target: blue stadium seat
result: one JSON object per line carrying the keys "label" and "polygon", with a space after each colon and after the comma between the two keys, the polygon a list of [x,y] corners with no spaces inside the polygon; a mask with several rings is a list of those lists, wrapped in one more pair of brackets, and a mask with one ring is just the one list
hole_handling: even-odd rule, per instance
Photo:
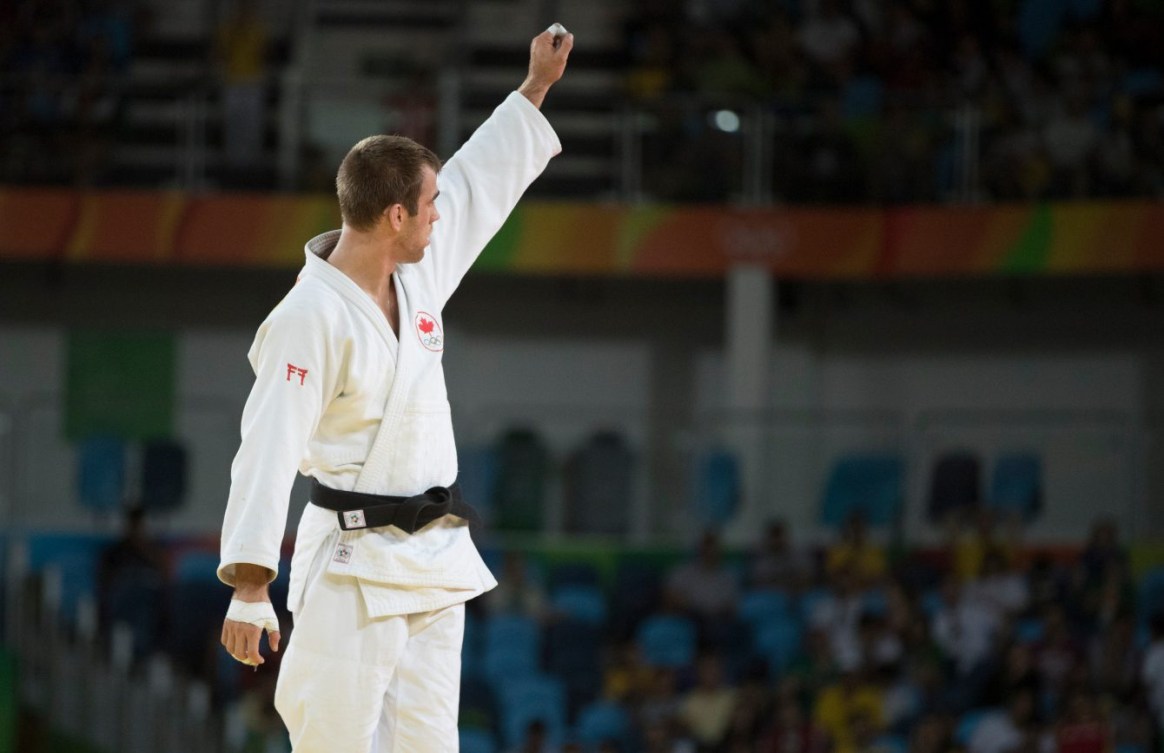
{"label": "blue stadium seat", "polygon": [[578,712],[575,728],[576,737],[585,746],[593,748],[605,741],[615,741],[621,750],[627,750],[631,741],[632,723],[630,715],[625,707],[617,702],[602,700],[587,705]]}
{"label": "blue stadium seat", "polygon": [[766,661],[771,674],[775,675],[785,669],[800,650],[802,637],[802,631],[799,623],[788,617],[774,619],[762,626],[757,632],[754,639],[754,647],[758,656]]}
{"label": "blue stadium seat", "polygon": [[495,511],[493,507],[493,494],[497,481],[499,466],[496,448],[487,446],[458,447],[457,456],[459,469],[457,481],[461,488],[465,501],[475,508],[480,515],[484,524],[488,525],[493,522]]}
{"label": "blue stadium seat", "polygon": [[1141,620],[1147,622],[1157,615],[1164,616],[1164,566],[1157,566],[1147,569],[1140,577],[1137,598],[1137,603],[1139,607],[1139,616]]}
{"label": "blue stadium seat", "polygon": [[172,570],[173,578],[178,581],[206,581],[218,583],[217,570],[220,560],[219,553],[203,549],[188,549],[176,556]]}
{"label": "blue stadium seat", "polygon": [[74,620],[79,602],[85,598],[97,600],[97,581],[102,553],[112,542],[107,536],[90,534],[65,534],[47,533],[30,535],[27,540],[29,573],[42,574],[47,567],[57,568],[61,575],[60,616],[67,625]]}
{"label": "blue stadium seat", "polygon": [[1025,522],[1032,522],[1041,510],[1042,500],[1041,461],[1038,455],[1033,453],[1013,453],[999,456],[994,466],[988,503],[992,508],[1001,512],[1015,514]]}
{"label": "blue stadium seat", "polygon": [[828,527],[839,528],[854,514],[859,514],[871,526],[890,526],[898,522],[903,498],[904,462],[898,455],[884,453],[866,453],[841,456],[835,463],[826,482],[821,509],[821,522]]}
{"label": "blue stadium seat", "polygon": [[693,663],[696,651],[697,630],[695,624],[688,618],[670,615],[658,615],[648,618],[640,625],[636,635],[636,642],[646,663],[651,666],[677,668],[688,666]]}
{"label": "blue stadium seat", "polygon": [[792,601],[790,596],[786,591],[775,589],[759,589],[746,592],[741,598],[738,612],[741,619],[754,631],[770,621],[792,615]]}
{"label": "blue stadium seat", "polygon": [[109,436],[93,436],[82,440],[76,445],[77,463],[77,482],[78,500],[82,507],[94,512],[105,513],[118,509],[124,501],[126,476],[125,471],[126,445],[120,438]]}
{"label": "blue stadium seat", "polygon": [[485,677],[496,687],[500,683],[510,678],[527,677],[536,674],[539,670],[539,657],[528,644],[493,645],[486,649],[482,664]]}
{"label": "blue stadium seat", "polygon": [[715,449],[707,452],[697,459],[692,505],[693,512],[702,525],[719,527],[729,521],[736,512],[741,493],[741,480],[738,460],[733,452],[721,449]]}
{"label": "blue stadium seat", "polygon": [[551,594],[551,603],[555,611],[595,625],[604,625],[607,615],[607,605],[605,596],[601,590],[595,586],[572,585],[558,588]]}
{"label": "blue stadium seat", "polygon": [[496,753],[497,749],[496,741],[491,733],[486,730],[471,728],[460,728],[459,733],[459,743],[461,753]]}
{"label": "blue stadium seat", "polygon": [[1043,619],[1035,617],[1030,617],[1017,620],[1014,625],[1013,631],[1015,640],[1021,643],[1026,643],[1031,644],[1042,640],[1045,632],[1045,623]]}
{"label": "blue stadium seat", "polygon": [[564,737],[566,718],[566,692],[564,684],[558,679],[547,676],[531,676],[508,679],[499,686],[501,725],[506,746],[514,747],[520,744],[525,737],[529,724],[535,720],[540,720],[545,724],[550,745],[557,745]]}
{"label": "blue stadium seat", "polygon": [[539,626],[532,617],[516,614],[498,614],[488,618],[484,625],[484,649],[487,654],[497,648],[512,646],[522,646],[536,656],[541,651],[541,639]]}

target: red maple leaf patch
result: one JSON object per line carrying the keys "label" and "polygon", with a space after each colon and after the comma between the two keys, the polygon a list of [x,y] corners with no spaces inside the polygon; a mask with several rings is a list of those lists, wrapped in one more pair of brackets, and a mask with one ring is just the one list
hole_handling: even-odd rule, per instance
{"label": "red maple leaf patch", "polygon": [[421,318],[418,324],[418,328],[422,333],[428,334],[432,332],[434,328],[434,322],[423,318]]}

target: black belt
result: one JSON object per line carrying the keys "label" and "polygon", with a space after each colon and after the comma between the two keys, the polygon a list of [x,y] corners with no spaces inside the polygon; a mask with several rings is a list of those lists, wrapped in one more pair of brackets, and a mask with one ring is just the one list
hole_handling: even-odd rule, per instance
{"label": "black belt", "polygon": [[325,486],[313,477],[309,501],[316,505],[336,512],[342,530],[355,530],[393,525],[411,534],[447,514],[458,516],[473,524],[479,523],[479,518],[475,510],[463,500],[459,484],[455,482],[449,487],[433,487],[423,493],[409,497],[382,495],[337,490]]}

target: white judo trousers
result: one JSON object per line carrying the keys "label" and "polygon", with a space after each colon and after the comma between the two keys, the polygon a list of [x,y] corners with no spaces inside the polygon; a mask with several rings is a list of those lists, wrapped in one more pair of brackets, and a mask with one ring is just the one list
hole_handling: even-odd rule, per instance
{"label": "white judo trousers", "polygon": [[306,586],[304,600],[280,668],[274,705],[287,727],[295,753],[415,753],[454,752],[458,750],[457,723],[465,607],[463,603],[428,612],[375,618],[368,616],[356,577],[333,574],[319,566]]}

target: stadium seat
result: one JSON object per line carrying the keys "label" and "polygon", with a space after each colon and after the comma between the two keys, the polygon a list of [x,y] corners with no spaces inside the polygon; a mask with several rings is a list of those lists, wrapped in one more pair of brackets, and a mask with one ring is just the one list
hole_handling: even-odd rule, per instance
{"label": "stadium seat", "polygon": [[501,726],[506,747],[515,747],[521,743],[531,722],[539,719],[545,724],[550,745],[556,745],[563,739],[566,720],[566,693],[564,684],[556,678],[536,675],[526,677],[508,679],[499,686]]}
{"label": "stadium seat", "polygon": [[484,525],[489,526],[494,520],[495,511],[493,505],[499,467],[497,449],[489,446],[458,447],[457,456],[459,469],[457,479],[462,491],[465,501],[476,509]]}
{"label": "stadium seat", "polygon": [[498,614],[488,618],[484,625],[484,649],[487,653],[497,648],[513,646],[523,646],[535,656],[541,651],[540,631],[538,624],[532,617],[516,614]]}
{"label": "stadium seat", "polygon": [[976,508],[981,503],[981,462],[977,455],[968,451],[956,451],[942,455],[935,461],[931,475],[929,495],[927,503],[927,514],[931,522],[942,523],[951,512],[964,511]]}
{"label": "stadium seat", "polygon": [[97,600],[97,580],[102,552],[110,545],[110,539],[104,535],[47,533],[30,535],[27,540],[29,572],[35,574],[42,573],[49,568],[55,568],[60,574],[60,617],[67,625],[75,620],[78,604],[85,599]]}
{"label": "stadium seat", "polygon": [[556,612],[599,626],[605,624],[607,613],[607,605],[605,596],[601,590],[594,586],[572,585],[558,588],[551,594],[551,604]]}
{"label": "stadium seat", "polygon": [[1034,520],[1041,510],[1042,501],[1041,460],[1035,453],[1014,453],[998,456],[994,466],[989,497],[987,501],[990,507],[1000,512],[1013,514],[1028,523]]}
{"label": "stadium seat", "polygon": [[734,453],[723,449],[714,449],[705,453],[697,460],[692,505],[693,512],[702,525],[717,527],[727,523],[735,513],[741,494],[741,480],[738,460]]}
{"label": "stadium seat", "polygon": [[511,678],[526,677],[536,674],[539,670],[539,661],[537,653],[531,650],[530,645],[516,644],[491,646],[485,650],[482,663],[484,675],[490,683],[497,687],[499,683]]}
{"label": "stadium seat", "polygon": [[636,635],[636,642],[646,663],[650,666],[676,668],[684,667],[693,663],[695,657],[697,632],[695,624],[688,618],[670,615],[656,615],[645,620],[640,626]]}
{"label": "stadium seat", "polygon": [[1164,616],[1164,566],[1155,566],[1142,573],[1139,580],[1137,603],[1140,605],[1140,618],[1146,623],[1156,616]]}
{"label": "stadium seat", "polygon": [[126,446],[124,440],[109,436],[93,436],[82,440],[76,446],[78,476],[77,480],[78,502],[86,509],[99,513],[111,512],[119,508],[124,501],[126,476],[125,471]]}
{"label": "stadium seat", "polygon": [[802,633],[800,625],[791,618],[783,617],[764,624],[757,632],[754,639],[754,648],[757,655],[766,661],[770,673],[774,676],[783,671],[800,650]]}
{"label": "stadium seat", "polygon": [[789,616],[792,608],[791,598],[787,592],[776,589],[760,589],[747,592],[742,596],[738,610],[740,618],[754,631],[763,625],[773,620]]}
{"label": "stadium seat", "polygon": [[603,431],[593,434],[568,462],[564,476],[564,493],[566,508],[566,527],[569,532],[580,533],[623,535],[628,529],[633,491],[634,455],[622,433],[612,431]]}
{"label": "stadium seat", "polygon": [[834,465],[826,483],[821,509],[821,524],[838,529],[855,514],[861,515],[868,524],[874,526],[892,526],[898,521],[903,497],[904,461],[895,454],[870,453],[845,455],[839,458]]}
{"label": "stadium seat", "polygon": [[591,749],[606,741],[615,741],[621,750],[626,750],[631,742],[632,723],[629,713],[625,707],[615,702],[603,700],[591,703],[581,709],[578,714],[575,726],[575,734],[579,742]]}
{"label": "stadium seat", "polygon": [[218,583],[217,570],[221,558],[217,552],[201,549],[187,549],[176,556],[172,570],[174,580],[182,581],[206,581]]}
{"label": "stadium seat", "polygon": [[179,442],[167,439],[147,442],[143,447],[140,491],[142,508],[152,512],[168,512],[178,509],[185,500],[187,468],[187,452],[185,446]]}
{"label": "stadium seat", "polygon": [[545,495],[550,465],[550,454],[541,437],[532,430],[523,428],[512,428],[503,433],[497,444],[497,472],[492,499],[495,523],[501,530],[522,531],[540,531],[542,527]]}
{"label": "stadium seat", "polygon": [[1045,631],[1045,623],[1043,619],[1031,617],[1017,620],[1014,625],[1013,631],[1015,640],[1021,643],[1033,644],[1043,639]]}
{"label": "stadium seat", "polygon": [[460,728],[459,733],[459,743],[461,753],[496,753],[497,747],[496,742],[492,734],[485,730],[473,728]]}

